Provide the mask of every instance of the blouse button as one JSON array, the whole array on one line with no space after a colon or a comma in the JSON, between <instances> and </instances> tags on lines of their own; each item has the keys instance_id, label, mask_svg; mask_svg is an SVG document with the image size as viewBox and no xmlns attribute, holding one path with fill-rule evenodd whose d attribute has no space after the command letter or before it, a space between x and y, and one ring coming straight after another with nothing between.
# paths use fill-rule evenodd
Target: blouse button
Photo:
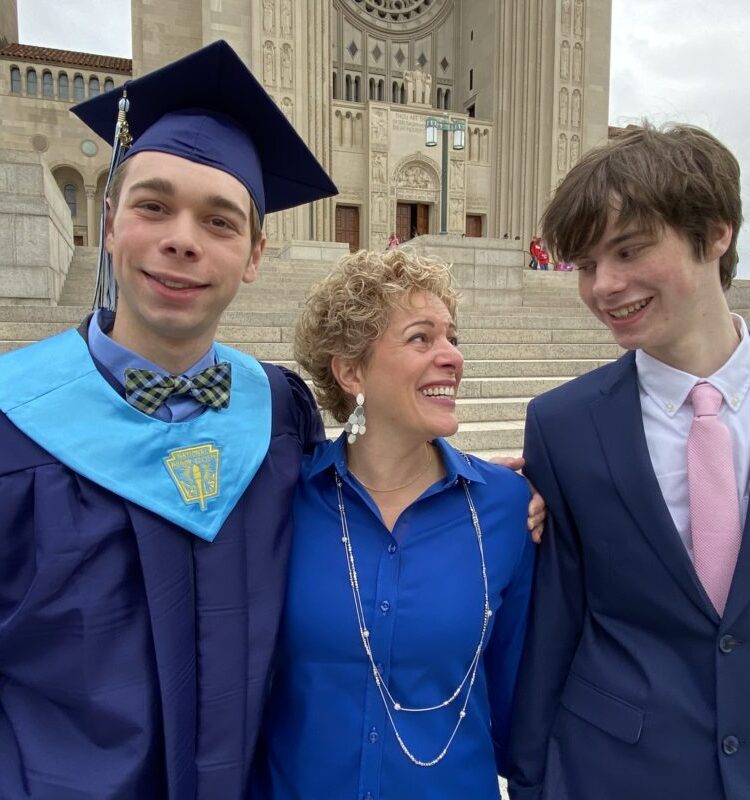
<instances>
[{"instance_id":1,"label":"blouse button","mask_svg":"<svg viewBox=\"0 0 750 800\"><path fill-rule=\"evenodd\" d=\"M392 543L389 543L387 549L389 554L393 554L397 551L397 546L394 542L390 542Z\"/></svg>"},{"instance_id":2,"label":"blouse button","mask_svg":"<svg viewBox=\"0 0 750 800\"><path fill-rule=\"evenodd\" d=\"M379 736L377 730L374 728L372 728L369 734L369 739L370 743L374 744L378 742Z\"/></svg>"},{"instance_id":3,"label":"blouse button","mask_svg":"<svg viewBox=\"0 0 750 800\"><path fill-rule=\"evenodd\" d=\"M380 608L383 613L387 613L390 609L390 605L389 601L385 600L383 600L380 605Z\"/></svg>"}]
</instances>

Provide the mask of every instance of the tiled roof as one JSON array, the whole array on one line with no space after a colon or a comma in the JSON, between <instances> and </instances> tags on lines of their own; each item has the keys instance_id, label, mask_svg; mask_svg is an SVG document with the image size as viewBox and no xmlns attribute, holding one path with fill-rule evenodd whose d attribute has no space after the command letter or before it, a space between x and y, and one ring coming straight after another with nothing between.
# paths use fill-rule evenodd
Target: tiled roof
<instances>
[{"instance_id":1,"label":"tiled roof","mask_svg":"<svg viewBox=\"0 0 750 800\"><path fill-rule=\"evenodd\" d=\"M0 48L0 57L18 59L18 60L75 66L85 69L132 74L132 60L110 56L56 49L16 43L12 43Z\"/></svg>"}]
</instances>

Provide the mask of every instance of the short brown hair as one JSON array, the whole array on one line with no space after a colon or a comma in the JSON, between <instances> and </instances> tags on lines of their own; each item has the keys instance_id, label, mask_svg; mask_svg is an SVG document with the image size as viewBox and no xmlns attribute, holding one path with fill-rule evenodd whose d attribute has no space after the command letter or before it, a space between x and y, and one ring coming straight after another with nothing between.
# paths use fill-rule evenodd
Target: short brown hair
<instances>
[{"instance_id":1,"label":"short brown hair","mask_svg":"<svg viewBox=\"0 0 750 800\"><path fill-rule=\"evenodd\" d=\"M120 162L113 175L107 191L107 197L110 201L111 207L113 212L116 210L127 171L128 161ZM257 208L252 196L250 196L250 210L249 214L251 241L251 246L255 247L260 240L262 233L262 228Z\"/></svg>"},{"instance_id":2,"label":"short brown hair","mask_svg":"<svg viewBox=\"0 0 750 800\"><path fill-rule=\"evenodd\" d=\"M421 291L432 293L445 305L454 321L458 297L448 265L434 259L419 257L406 248L383 253L362 251L342 258L330 274L315 288L307 301L296 326L294 345L295 360L312 376L316 398L320 406L340 422L346 421L354 405L353 400L337 383L331 368L332 357L337 356L358 364L366 364L373 344L382 336L388 326L393 309L409 299L412 294Z\"/></svg>"},{"instance_id":3,"label":"short brown hair","mask_svg":"<svg viewBox=\"0 0 750 800\"><path fill-rule=\"evenodd\" d=\"M646 122L642 127L628 128L607 145L590 151L566 176L542 218L543 238L555 257L564 261L574 261L599 241L606 227L610 210L615 209L622 227L634 223L647 231L669 226L688 238L698 259L704 258L707 244L711 242L717 225L727 223L732 225L732 239L729 247L720 259L720 281L725 290L731 285L738 259L736 244L742 221L739 164L730 151L708 132L694 126L675 124L658 130Z\"/></svg>"}]
</instances>

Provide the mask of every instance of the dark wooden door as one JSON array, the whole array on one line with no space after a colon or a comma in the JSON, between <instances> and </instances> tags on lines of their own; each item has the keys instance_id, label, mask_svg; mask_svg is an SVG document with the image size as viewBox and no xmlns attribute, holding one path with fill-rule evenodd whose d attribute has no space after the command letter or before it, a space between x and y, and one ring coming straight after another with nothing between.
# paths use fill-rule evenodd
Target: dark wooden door
<instances>
[{"instance_id":1,"label":"dark wooden door","mask_svg":"<svg viewBox=\"0 0 750 800\"><path fill-rule=\"evenodd\" d=\"M350 206L336 205L336 241L349 244L350 252L354 252L360 249L359 224L359 207L355 206Z\"/></svg>"},{"instance_id":2,"label":"dark wooden door","mask_svg":"<svg viewBox=\"0 0 750 800\"><path fill-rule=\"evenodd\" d=\"M405 203L398 203L396 213L396 233L400 242L404 242L412 238L412 205Z\"/></svg>"},{"instance_id":3,"label":"dark wooden door","mask_svg":"<svg viewBox=\"0 0 750 800\"><path fill-rule=\"evenodd\" d=\"M467 214L466 217L466 237L482 237L482 219L481 215Z\"/></svg>"},{"instance_id":4,"label":"dark wooden door","mask_svg":"<svg viewBox=\"0 0 750 800\"><path fill-rule=\"evenodd\" d=\"M429 233L429 206L425 204L416 204L416 227L417 235L425 235Z\"/></svg>"}]
</instances>

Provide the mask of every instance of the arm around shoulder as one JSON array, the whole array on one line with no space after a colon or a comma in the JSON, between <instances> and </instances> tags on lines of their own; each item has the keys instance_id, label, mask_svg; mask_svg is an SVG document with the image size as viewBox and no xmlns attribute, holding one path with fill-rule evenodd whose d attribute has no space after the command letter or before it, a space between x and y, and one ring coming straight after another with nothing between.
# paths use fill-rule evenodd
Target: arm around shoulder
<instances>
[{"instance_id":1,"label":"arm around shoulder","mask_svg":"<svg viewBox=\"0 0 750 800\"><path fill-rule=\"evenodd\" d=\"M543 540L539 548L528 630L516 690L510 743L508 775L512 800L536 800L541 797L545 776L547 749L561 694L579 641L585 610L585 595L580 541L573 517L558 482L549 448L552 437L545 436L532 402L527 414L524 452L527 475L547 501L547 521Z\"/></svg>"}]
</instances>

